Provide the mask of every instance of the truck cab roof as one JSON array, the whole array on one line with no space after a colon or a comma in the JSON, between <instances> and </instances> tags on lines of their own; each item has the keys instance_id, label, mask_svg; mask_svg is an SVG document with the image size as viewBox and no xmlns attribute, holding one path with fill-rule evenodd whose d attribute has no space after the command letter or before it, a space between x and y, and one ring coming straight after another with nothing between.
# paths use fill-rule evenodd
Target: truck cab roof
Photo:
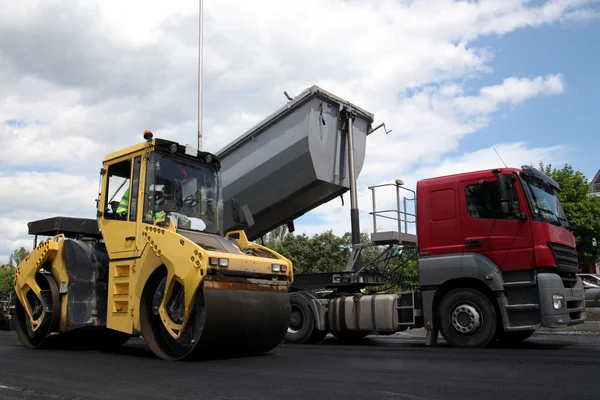
<instances>
[{"instance_id":1,"label":"truck cab roof","mask_svg":"<svg viewBox=\"0 0 600 400\"><path fill-rule=\"evenodd\" d=\"M497 174L498 173L510 173L514 172L521 173L523 169L517 168L496 168L494 169L484 169L475 171L471 171L462 173L451 174L422 179L417 182L418 186L428 186L432 184L437 184L442 183L446 181L452 180L453 181L465 179L474 179L487 177L491 173Z\"/></svg>"}]
</instances>

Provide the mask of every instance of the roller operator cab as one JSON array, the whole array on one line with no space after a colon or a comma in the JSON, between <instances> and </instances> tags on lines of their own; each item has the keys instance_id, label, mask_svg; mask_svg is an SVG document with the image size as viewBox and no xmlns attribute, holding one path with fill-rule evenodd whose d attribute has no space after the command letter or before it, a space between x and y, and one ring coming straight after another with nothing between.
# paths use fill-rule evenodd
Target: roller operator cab
<instances>
[{"instance_id":1,"label":"roller operator cab","mask_svg":"<svg viewBox=\"0 0 600 400\"><path fill-rule=\"evenodd\" d=\"M146 130L143 143L106 155L100 173L97 220L57 217L29 223L29 234L52 237L40 243L17 268L15 288L18 299L16 309L18 337L25 346L35 348L65 337L68 343L80 342L105 347L120 345L133 336L142 336L154 353L164 359L181 359L211 353L259 353L269 351L281 342L290 318L288 287L293 279L291 261L263 246L248 243L243 231L223 233L222 193L219 160L215 155L170 141L156 138Z\"/></svg>"},{"instance_id":2,"label":"roller operator cab","mask_svg":"<svg viewBox=\"0 0 600 400\"><path fill-rule=\"evenodd\" d=\"M416 215L418 242L419 278L424 324L437 336L437 329L451 345L474 347L485 346L495 338L508 341L522 340L528 337L539 327L559 328L585 322L584 291L581 279L576 276L579 266L574 235L556 193L561 189L556 182L533 167L524 166L520 169L509 168L472 172L422 180L417 183L416 198Z\"/></svg>"}]
</instances>

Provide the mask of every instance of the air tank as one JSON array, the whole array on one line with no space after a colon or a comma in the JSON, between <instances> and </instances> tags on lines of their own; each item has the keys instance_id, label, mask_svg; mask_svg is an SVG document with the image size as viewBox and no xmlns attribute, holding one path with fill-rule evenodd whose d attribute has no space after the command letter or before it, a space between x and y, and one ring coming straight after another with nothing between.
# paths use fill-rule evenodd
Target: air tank
<instances>
[{"instance_id":1,"label":"air tank","mask_svg":"<svg viewBox=\"0 0 600 400\"><path fill-rule=\"evenodd\" d=\"M366 139L374 119L374 115L316 86L312 86L301 93L275 112L227 145L215 154L221 159L223 188L224 230L244 229L250 240L255 240L281 225L288 223L319 206L347 192L350 188L348 161L348 145L345 114L350 111L354 116L352 127L356 177L360 175L365 157Z\"/></svg>"}]
</instances>

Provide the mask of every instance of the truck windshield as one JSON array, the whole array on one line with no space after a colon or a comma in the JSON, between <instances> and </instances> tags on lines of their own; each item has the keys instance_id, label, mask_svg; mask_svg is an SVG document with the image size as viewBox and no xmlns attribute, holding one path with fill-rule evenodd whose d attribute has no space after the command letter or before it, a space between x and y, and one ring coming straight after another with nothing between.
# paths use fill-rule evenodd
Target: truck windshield
<instances>
[{"instance_id":1,"label":"truck windshield","mask_svg":"<svg viewBox=\"0 0 600 400\"><path fill-rule=\"evenodd\" d=\"M525 187L529 198L533 214L538 217L549 221L559 226L569 227L569 224L561 204L556 194L554 187L547 182L537 177L525 175L522 175L523 179L525 183Z\"/></svg>"},{"instance_id":2,"label":"truck windshield","mask_svg":"<svg viewBox=\"0 0 600 400\"><path fill-rule=\"evenodd\" d=\"M222 200L220 196L220 173L216 170L204 165L198 164L168 155L154 152L150 154L147 164L145 192L144 217L144 222L151 223L168 215L174 217L178 228L214 233L220 233L222 229ZM181 196L176 195L180 190Z\"/></svg>"}]
</instances>

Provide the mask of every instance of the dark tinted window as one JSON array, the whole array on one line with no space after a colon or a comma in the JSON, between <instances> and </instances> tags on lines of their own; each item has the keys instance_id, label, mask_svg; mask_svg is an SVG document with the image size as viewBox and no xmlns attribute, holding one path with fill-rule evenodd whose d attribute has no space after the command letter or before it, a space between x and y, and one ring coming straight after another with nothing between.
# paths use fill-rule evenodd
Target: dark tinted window
<instances>
[{"instance_id":1,"label":"dark tinted window","mask_svg":"<svg viewBox=\"0 0 600 400\"><path fill-rule=\"evenodd\" d=\"M496 182L485 182L477 184L466 186L466 198L468 215L473 218L498 219L512 219L517 218L512 214L503 212L502 208L500 192ZM518 201L513 201L515 209L519 209Z\"/></svg>"}]
</instances>

